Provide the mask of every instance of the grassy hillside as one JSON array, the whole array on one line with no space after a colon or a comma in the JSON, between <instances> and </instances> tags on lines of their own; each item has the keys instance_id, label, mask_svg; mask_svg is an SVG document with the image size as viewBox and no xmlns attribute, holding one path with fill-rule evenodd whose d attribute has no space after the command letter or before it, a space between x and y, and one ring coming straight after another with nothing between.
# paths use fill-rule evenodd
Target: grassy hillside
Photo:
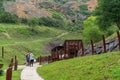
<instances>
[{"instance_id":1,"label":"grassy hillside","mask_svg":"<svg viewBox=\"0 0 120 80\"><path fill-rule=\"evenodd\" d=\"M88 56L82 57L66 60L64 60L57 62L52 63L47 65L43 65L43 67L38 68L38 71L41 76L46 80L120 80L120 52L112 52L114 53L99 54L101 55Z\"/></svg>"},{"instance_id":2,"label":"grassy hillside","mask_svg":"<svg viewBox=\"0 0 120 80\"><path fill-rule=\"evenodd\" d=\"M59 29L51 27L42 26L38 26L34 27L34 31L31 31L30 27L25 25L6 24L0 24L0 53L1 53L1 49L3 45L5 49L5 54L3 55L5 55L4 59L1 58L1 54L0 56L0 61L1 63L5 63L4 67L6 68L8 65L10 61L10 58L14 57L16 55L18 59L19 64L23 64L25 61L25 56L26 52L29 52L27 51L34 53L35 57L35 58L41 55L44 56L44 55L48 55L49 53L46 49L46 44L52 41L54 42L54 40L63 41L66 39L70 39L70 36L71 38L73 34L74 35L74 39L80 39L80 35L78 36L77 34L79 33L74 33ZM69 35L69 38L68 37ZM48 54L45 54L46 53Z\"/></svg>"}]
</instances>

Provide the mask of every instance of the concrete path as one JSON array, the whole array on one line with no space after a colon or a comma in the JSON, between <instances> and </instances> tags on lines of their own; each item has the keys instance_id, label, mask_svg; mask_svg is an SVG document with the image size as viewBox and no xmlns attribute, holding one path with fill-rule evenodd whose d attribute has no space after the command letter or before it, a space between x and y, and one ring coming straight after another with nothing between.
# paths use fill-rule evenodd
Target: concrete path
<instances>
[{"instance_id":1,"label":"concrete path","mask_svg":"<svg viewBox=\"0 0 120 80\"><path fill-rule=\"evenodd\" d=\"M18 68L23 68L22 72L21 73L21 80L45 80L43 79L38 75L36 70L37 68L37 67L41 66L37 63L34 63L33 67L27 66L20 66L22 67L19 66Z\"/></svg>"}]
</instances>

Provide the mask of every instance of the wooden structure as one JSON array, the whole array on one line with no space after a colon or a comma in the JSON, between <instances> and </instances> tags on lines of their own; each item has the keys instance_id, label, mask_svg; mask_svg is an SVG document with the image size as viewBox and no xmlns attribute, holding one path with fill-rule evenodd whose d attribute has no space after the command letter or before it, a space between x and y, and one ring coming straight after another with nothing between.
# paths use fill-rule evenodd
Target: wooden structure
<instances>
[{"instance_id":1,"label":"wooden structure","mask_svg":"<svg viewBox=\"0 0 120 80\"><path fill-rule=\"evenodd\" d=\"M9 67L6 72L6 80L12 80L12 67Z\"/></svg>"},{"instance_id":2,"label":"wooden structure","mask_svg":"<svg viewBox=\"0 0 120 80\"><path fill-rule=\"evenodd\" d=\"M62 60L63 59L70 58L77 57L78 50L79 50L83 47L82 44L83 46L82 40L65 40L64 44L62 45L64 46L57 46L52 49L51 52L52 61Z\"/></svg>"},{"instance_id":3,"label":"wooden structure","mask_svg":"<svg viewBox=\"0 0 120 80\"><path fill-rule=\"evenodd\" d=\"M64 45L65 49L65 53L66 53L68 58L78 57L77 56L78 49L79 51L82 47L82 40L65 40Z\"/></svg>"},{"instance_id":4,"label":"wooden structure","mask_svg":"<svg viewBox=\"0 0 120 80\"><path fill-rule=\"evenodd\" d=\"M89 46L87 51L87 48L84 49L83 41L81 40L65 40L63 45L62 46L58 46L54 47L51 51L51 55L49 55L45 57L41 57L41 56L36 59L39 63L41 66L41 64L46 62L49 63L60 60L71 58L79 56L83 56L89 54L93 53L92 54L92 55L97 54L99 54L103 52L105 53L109 50L107 50L108 46L106 40L105 41L105 37L106 36L102 35L103 43L103 45L100 44L99 46L95 45L92 39L91 41L91 45L89 49ZM117 48L120 50L120 33L118 30L117 35L118 38L116 42L116 38L114 41L108 41L110 45L111 44L110 46L114 44L111 43L115 43L116 45L114 48L118 49ZM112 51L111 49L110 51ZM80 54L77 54L78 53Z\"/></svg>"},{"instance_id":5,"label":"wooden structure","mask_svg":"<svg viewBox=\"0 0 120 80\"><path fill-rule=\"evenodd\" d=\"M4 47L2 45L2 58L4 58Z\"/></svg>"}]
</instances>

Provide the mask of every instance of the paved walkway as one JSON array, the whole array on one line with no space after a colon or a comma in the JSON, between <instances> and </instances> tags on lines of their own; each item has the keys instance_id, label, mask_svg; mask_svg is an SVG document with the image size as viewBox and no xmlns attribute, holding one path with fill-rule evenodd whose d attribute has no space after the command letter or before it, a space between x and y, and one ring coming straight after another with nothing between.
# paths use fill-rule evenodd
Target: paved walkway
<instances>
[{"instance_id":1,"label":"paved walkway","mask_svg":"<svg viewBox=\"0 0 120 80\"><path fill-rule=\"evenodd\" d=\"M21 73L21 80L45 80L43 79L38 75L36 71L37 67L41 66L37 63L36 63L32 66L34 67L26 66L20 66L17 68L22 69L23 69Z\"/></svg>"}]
</instances>

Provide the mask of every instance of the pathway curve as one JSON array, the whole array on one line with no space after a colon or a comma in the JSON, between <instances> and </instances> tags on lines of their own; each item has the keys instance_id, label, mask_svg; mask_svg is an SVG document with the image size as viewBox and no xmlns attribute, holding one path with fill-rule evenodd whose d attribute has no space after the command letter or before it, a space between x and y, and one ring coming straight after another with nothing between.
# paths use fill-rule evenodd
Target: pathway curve
<instances>
[{"instance_id":1,"label":"pathway curve","mask_svg":"<svg viewBox=\"0 0 120 80\"><path fill-rule=\"evenodd\" d=\"M38 74L36 70L38 66L39 67L40 66L39 63L34 63L33 67L27 66L21 66L17 67L22 69L23 67L23 69L21 73L21 80L45 80L41 78Z\"/></svg>"}]
</instances>

